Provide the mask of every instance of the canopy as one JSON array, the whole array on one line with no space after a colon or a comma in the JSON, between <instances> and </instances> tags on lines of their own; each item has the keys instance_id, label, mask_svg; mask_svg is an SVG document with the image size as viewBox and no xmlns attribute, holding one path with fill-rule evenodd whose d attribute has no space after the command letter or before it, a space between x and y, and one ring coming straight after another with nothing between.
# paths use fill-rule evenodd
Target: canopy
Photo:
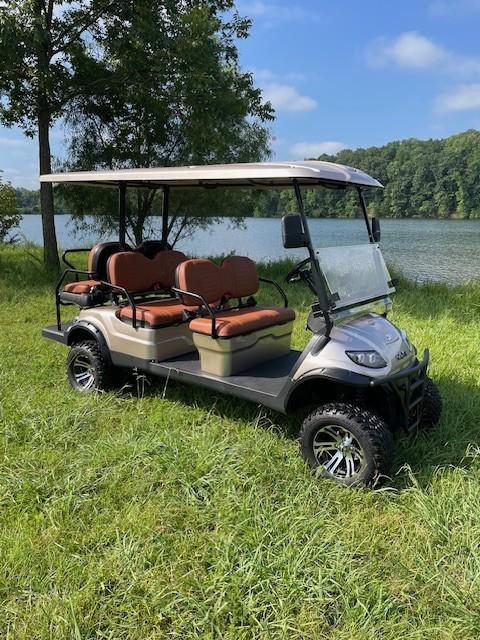
<instances>
[{"instance_id":1,"label":"canopy","mask_svg":"<svg viewBox=\"0 0 480 640\"><path fill-rule=\"evenodd\" d=\"M382 188L382 184L362 171L349 166L321 161L301 161L297 162L275 162L253 163L223 164L199 166L126 169L99 171L87 171L41 175L39 181L53 183L72 183L111 186L118 187L120 183L126 186L158 188L167 187L202 187L228 186L249 188L256 187L283 187L290 186L295 182L303 186L316 186L329 184L339 186L352 186L376 188Z\"/></svg>"}]
</instances>

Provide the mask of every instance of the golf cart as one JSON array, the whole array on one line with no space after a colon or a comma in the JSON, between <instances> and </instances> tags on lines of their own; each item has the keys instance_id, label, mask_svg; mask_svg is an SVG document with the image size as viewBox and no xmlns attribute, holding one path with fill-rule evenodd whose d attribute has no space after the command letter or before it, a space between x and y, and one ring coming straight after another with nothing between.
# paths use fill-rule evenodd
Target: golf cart
<instances>
[{"instance_id":1,"label":"golf cart","mask_svg":"<svg viewBox=\"0 0 480 640\"><path fill-rule=\"evenodd\" d=\"M373 484L389 472L393 454L393 432L399 429L412 430L437 424L441 413L441 399L433 382L427 377L428 351L419 356L404 332L387 319L395 289L379 247L380 231L378 220L368 218L363 190L383 187L379 182L355 168L319 161L287 163L262 163L82 172L40 176L42 182L95 185L119 189L119 242L99 243L90 250L87 271L76 270L69 262L55 290L57 323L44 329L43 336L71 347L66 366L71 387L83 392L108 388L116 368L127 368L204 387L258 403L282 414L307 411L299 432L300 450L310 467L344 485ZM307 255L286 276L287 283L306 282L314 297L307 325L313 335L302 353L289 347L295 315L282 288L271 280L259 277L254 262L245 256L229 256L219 265L202 258L191 259L168 245L169 197L177 188L294 188L299 213L282 217L283 247L304 249ZM369 242L356 246L315 249L310 235L301 189L321 187L356 190ZM131 249L126 243L126 192L128 187L163 190L162 238ZM261 283L275 287L282 305L277 307L258 306L255 297ZM61 306L73 304L81 308L73 322L62 323Z\"/></svg>"}]
</instances>

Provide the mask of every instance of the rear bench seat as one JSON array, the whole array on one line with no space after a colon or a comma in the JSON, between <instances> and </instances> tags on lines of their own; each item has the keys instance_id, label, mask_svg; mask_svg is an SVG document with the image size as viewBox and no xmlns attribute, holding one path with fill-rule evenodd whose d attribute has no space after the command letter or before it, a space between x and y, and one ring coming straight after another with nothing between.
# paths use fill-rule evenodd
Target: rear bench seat
<instances>
[{"instance_id":1,"label":"rear bench seat","mask_svg":"<svg viewBox=\"0 0 480 640\"><path fill-rule=\"evenodd\" d=\"M163 242L154 240L146 240L134 250L127 245L122 245L116 241L99 243L93 246L89 253L87 267L90 278L66 284L63 291L60 295L61 301L78 303L83 308L104 302L107 289L100 281L108 282L107 264L110 257L116 253L128 251L133 251L152 258L163 249ZM164 251L164 258L167 263L172 259L169 255L169 251ZM174 263L175 268L179 261ZM172 252L176 255L180 252ZM187 259L182 253L183 259Z\"/></svg>"},{"instance_id":2,"label":"rear bench seat","mask_svg":"<svg viewBox=\"0 0 480 640\"><path fill-rule=\"evenodd\" d=\"M295 312L289 308L243 306L239 308L216 311L215 316L216 335L212 335L212 318L207 313L190 321L189 327L193 334L194 343L200 354L202 370L221 376L231 375L241 370L288 353L290 349L290 339ZM239 256L232 256L225 259L219 267L207 260L197 259L181 263L177 269L176 276L177 289L201 295L213 308L222 300L247 298L256 294L259 288L259 278L254 262L248 258ZM184 306L198 304L197 300L187 294L179 294Z\"/></svg>"},{"instance_id":3,"label":"rear bench seat","mask_svg":"<svg viewBox=\"0 0 480 640\"><path fill-rule=\"evenodd\" d=\"M64 286L64 292L75 294L94 294L97 289L101 290L102 286L100 281L107 281L107 262L110 256L114 253L120 251L121 247L119 242L106 242L100 243L93 246L89 253L87 270L92 278L70 283Z\"/></svg>"},{"instance_id":4,"label":"rear bench seat","mask_svg":"<svg viewBox=\"0 0 480 640\"><path fill-rule=\"evenodd\" d=\"M114 285L124 288L131 294L137 294L159 290L168 290L174 286L176 269L183 262L187 260L186 256L181 252L173 250L167 250L158 252L151 260L140 253L131 251L115 253L109 259L107 265L108 281ZM158 328L180 323L184 321L183 313L186 308L177 298L171 298L164 300L146 301L135 305L135 312L138 325L142 327ZM121 306L118 312L118 317L127 322L133 322L133 309L131 305Z\"/></svg>"}]
</instances>

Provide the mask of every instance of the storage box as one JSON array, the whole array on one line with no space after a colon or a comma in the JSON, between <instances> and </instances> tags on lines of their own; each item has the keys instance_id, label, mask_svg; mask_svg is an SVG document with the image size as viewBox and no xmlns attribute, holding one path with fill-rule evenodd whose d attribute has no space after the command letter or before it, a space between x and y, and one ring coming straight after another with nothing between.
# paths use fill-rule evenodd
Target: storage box
<instances>
[{"instance_id":1,"label":"storage box","mask_svg":"<svg viewBox=\"0 0 480 640\"><path fill-rule=\"evenodd\" d=\"M244 335L230 338L214 338L200 333L193 333L193 341L199 353L202 371L222 377L233 375L244 370L249 369L261 363L280 357L289 353L290 349L293 321L284 324L267 328Z\"/></svg>"}]
</instances>

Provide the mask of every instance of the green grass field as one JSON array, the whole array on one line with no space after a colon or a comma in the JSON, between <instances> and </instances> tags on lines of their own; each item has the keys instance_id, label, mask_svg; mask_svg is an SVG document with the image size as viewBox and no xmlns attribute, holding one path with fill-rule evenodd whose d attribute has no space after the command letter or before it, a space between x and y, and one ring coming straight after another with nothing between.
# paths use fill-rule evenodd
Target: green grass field
<instances>
[{"instance_id":1,"label":"green grass field","mask_svg":"<svg viewBox=\"0 0 480 640\"><path fill-rule=\"evenodd\" d=\"M42 272L37 249L0 248L0 414L2 454L0 472L0 637L7 639L249 639L304 638L310 640L479 639L480 626L480 285L451 288L433 285L421 287L402 282L394 302L393 318L419 348L431 348L431 371L444 397L444 417L432 433L398 437L393 478L377 491L347 490L312 476L297 453L294 423L245 402L173 383L139 381L130 393L81 396L69 390L65 373L66 348L40 338L41 327L54 322L53 281ZM300 348L309 338L304 328L309 296L294 284L287 291L298 313L293 345ZM268 271L280 281L287 264L272 266Z\"/></svg>"}]
</instances>

